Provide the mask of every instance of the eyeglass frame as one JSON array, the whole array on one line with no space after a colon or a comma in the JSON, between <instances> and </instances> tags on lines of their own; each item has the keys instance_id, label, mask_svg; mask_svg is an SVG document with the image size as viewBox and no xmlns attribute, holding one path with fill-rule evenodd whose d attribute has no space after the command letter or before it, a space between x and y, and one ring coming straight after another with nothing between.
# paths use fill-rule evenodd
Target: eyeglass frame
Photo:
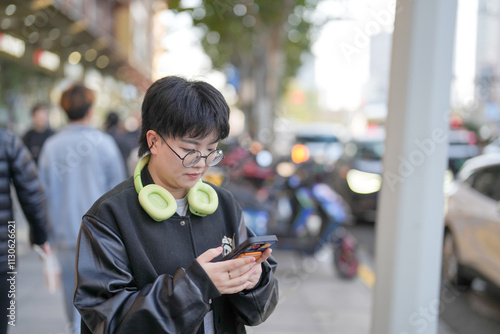
<instances>
[{"instance_id":1,"label":"eyeglass frame","mask_svg":"<svg viewBox=\"0 0 500 334\"><path fill-rule=\"evenodd\" d=\"M183 157L180 156L167 142L163 137L163 136L158 133L157 133L160 137L165 143L172 152L182 161L182 165L187 168L193 167L203 158L205 158L205 164L210 167L212 167L218 164L224 157L224 153L222 149L215 149L205 156L203 156L201 151L195 149L191 150ZM192 152L196 152L199 154L194 163L187 166L184 163L185 158L189 155L194 153ZM211 164L207 163L207 159L210 155L214 153L215 152L220 152L219 156L221 157L220 160L215 163L216 164Z\"/></svg>"}]
</instances>

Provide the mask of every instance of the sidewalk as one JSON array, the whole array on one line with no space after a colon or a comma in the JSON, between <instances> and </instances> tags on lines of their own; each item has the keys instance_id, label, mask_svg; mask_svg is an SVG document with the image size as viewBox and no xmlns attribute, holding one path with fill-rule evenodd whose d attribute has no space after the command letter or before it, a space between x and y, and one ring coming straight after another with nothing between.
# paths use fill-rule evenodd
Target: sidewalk
<instances>
[{"instance_id":1,"label":"sidewalk","mask_svg":"<svg viewBox=\"0 0 500 334\"><path fill-rule=\"evenodd\" d=\"M16 287L16 316L15 327L8 326L8 334L26 334L30 333L49 334L63 334L70 333L66 325L66 317L64 312L62 290L55 293L49 293L45 285L45 280L43 274L43 263L38 256L29 246L27 238L27 231L19 225L17 232L17 264Z\"/></svg>"},{"instance_id":2,"label":"sidewalk","mask_svg":"<svg viewBox=\"0 0 500 334\"><path fill-rule=\"evenodd\" d=\"M371 334L371 323L372 289L375 277L373 270L373 260L361 246L359 250L360 264L357 278L347 280L339 278L332 264L331 253L327 250L321 257L300 257L291 252L273 252L279 263L277 274L280 286L280 303L271 317L263 324L252 329L247 329L249 334L313 333L322 334ZM456 334L447 324L439 320L437 334Z\"/></svg>"},{"instance_id":3,"label":"sidewalk","mask_svg":"<svg viewBox=\"0 0 500 334\"><path fill-rule=\"evenodd\" d=\"M338 277L331 263L331 255L326 252L321 257L304 257L290 251L275 250L273 254L279 263L277 273L280 291L280 301L275 311L267 321L259 326L246 328L249 334L299 334L310 333L325 334L330 333L353 334L370 334L372 291L363 275L352 280L343 280ZM26 231L19 226L17 256L18 267L16 281L16 327L9 327L9 334L25 334L29 333L46 334L64 334L69 333L65 320L61 291L51 295L45 287L42 262L38 259L38 255L28 247ZM444 323L440 322L438 334L454 334Z\"/></svg>"},{"instance_id":4,"label":"sidewalk","mask_svg":"<svg viewBox=\"0 0 500 334\"><path fill-rule=\"evenodd\" d=\"M370 317L372 296L371 289L358 278L351 280L344 280L338 277L332 264L331 257L327 254L320 259L300 256L293 252L278 251L273 253L278 262L277 276L279 281L280 295L280 301L275 311L265 323L254 328L248 328L248 333L270 334L301 333L315 333L370 334Z\"/></svg>"}]
</instances>

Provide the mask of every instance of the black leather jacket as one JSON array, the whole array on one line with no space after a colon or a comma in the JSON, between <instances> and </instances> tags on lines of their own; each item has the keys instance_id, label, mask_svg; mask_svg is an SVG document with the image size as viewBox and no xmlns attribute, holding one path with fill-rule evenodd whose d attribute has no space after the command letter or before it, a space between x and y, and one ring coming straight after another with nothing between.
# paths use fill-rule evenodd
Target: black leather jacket
<instances>
[{"instance_id":1,"label":"black leather jacket","mask_svg":"<svg viewBox=\"0 0 500 334\"><path fill-rule=\"evenodd\" d=\"M263 270L260 282L254 289L231 295L221 295L205 272L195 259L208 249L220 246L224 236L235 237L238 244L238 227L242 219L242 210L227 190L213 186L219 197L219 207L214 213L203 218L195 215L181 216L177 214L161 222L154 222L140 206L131 177L100 198L83 218L77 251L77 278L74 302L82 317L82 333L202 333L203 317L212 309L216 333L245 333L245 325L258 325L272 313L278 301L278 286L274 273L277 264L271 257L262 264Z\"/></svg>"},{"instance_id":2,"label":"black leather jacket","mask_svg":"<svg viewBox=\"0 0 500 334\"><path fill-rule=\"evenodd\" d=\"M11 181L14 186L20 203L24 213L30 226L30 239L31 243L42 244L47 241L47 211L45 197L42 185L38 177L38 172L34 161L28 150L20 139L10 132L0 128L0 272L8 272L7 259L9 246L8 231L8 222L14 219L10 189Z\"/></svg>"}]
</instances>

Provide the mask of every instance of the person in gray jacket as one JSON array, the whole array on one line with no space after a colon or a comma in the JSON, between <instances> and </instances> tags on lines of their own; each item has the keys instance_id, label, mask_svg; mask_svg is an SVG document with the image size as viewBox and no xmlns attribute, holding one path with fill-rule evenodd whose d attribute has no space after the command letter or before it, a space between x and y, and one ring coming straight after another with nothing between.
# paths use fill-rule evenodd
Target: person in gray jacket
<instances>
[{"instance_id":1,"label":"person in gray jacket","mask_svg":"<svg viewBox=\"0 0 500 334\"><path fill-rule=\"evenodd\" d=\"M47 139L42 148L39 160L39 167L40 175L47 197L49 220L53 230L53 244L58 260L61 265L61 277L66 311L72 333L79 333L81 320L73 304L73 295L75 283L75 259L78 234L82 217L97 199L126 178L125 170L119 150L113 138L109 135L97 129L92 126L93 110L93 104L96 98L96 93L79 82L72 85L62 93L60 101L61 106L69 120L69 124Z\"/></svg>"},{"instance_id":2,"label":"person in gray jacket","mask_svg":"<svg viewBox=\"0 0 500 334\"><path fill-rule=\"evenodd\" d=\"M190 81L174 76L157 80L147 91L142 106L142 128L139 153L142 158L136 168L134 175L100 198L83 218L79 238L77 258L77 278L74 302L82 317L82 333L198 333L245 333L245 326L259 325L269 317L278 303L278 283L274 274L277 264L268 248L258 259L252 257L221 261L224 251L228 252L253 234L245 225L241 208L228 190L200 181L208 170L223 159L223 152L218 147L219 141L227 137L229 132L229 108L222 95L212 86L202 81Z\"/></svg>"}]
</instances>

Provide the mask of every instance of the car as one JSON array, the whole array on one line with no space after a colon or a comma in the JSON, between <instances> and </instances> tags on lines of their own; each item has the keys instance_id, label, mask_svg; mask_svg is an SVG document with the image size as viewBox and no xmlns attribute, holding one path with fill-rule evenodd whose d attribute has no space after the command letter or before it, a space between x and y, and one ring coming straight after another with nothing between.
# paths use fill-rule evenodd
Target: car
<instances>
[{"instance_id":1,"label":"car","mask_svg":"<svg viewBox=\"0 0 500 334\"><path fill-rule=\"evenodd\" d=\"M328 165L335 162L340 156L342 152L342 144L336 134L332 133L311 132L311 133L300 132L296 134L296 142L305 145L308 149L311 157L316 163Z\"/></svg>"},{"instance_id":2,"label":"car","mask_svg":"<svg viewBox=\"0 0 500 334\"><path fill-rule=\"evenodd\" d=\"M353 138L346 142L342 154L335 163L332 170L330 184L337 193L341 195L351 208L353 216L358 220L374 222L376 217L377 199L382 183L382 157L384 153L384 137L380 135Z\"/></svg>"},{"instance_id":3,"label":"car","mask_svg":"<svg viewBox=\"0 0 500 334\"><path fill-rule=\"evenodd\" d=\"M442 262L442 274L444 279L458 287L465 288L469 287L474 278L478 277L500 288L500 164L500 153L492 153L477 156L466 161L451 184L446 194L446 201L444 221L444 232Z\"/></svg>"}]
</instances>

